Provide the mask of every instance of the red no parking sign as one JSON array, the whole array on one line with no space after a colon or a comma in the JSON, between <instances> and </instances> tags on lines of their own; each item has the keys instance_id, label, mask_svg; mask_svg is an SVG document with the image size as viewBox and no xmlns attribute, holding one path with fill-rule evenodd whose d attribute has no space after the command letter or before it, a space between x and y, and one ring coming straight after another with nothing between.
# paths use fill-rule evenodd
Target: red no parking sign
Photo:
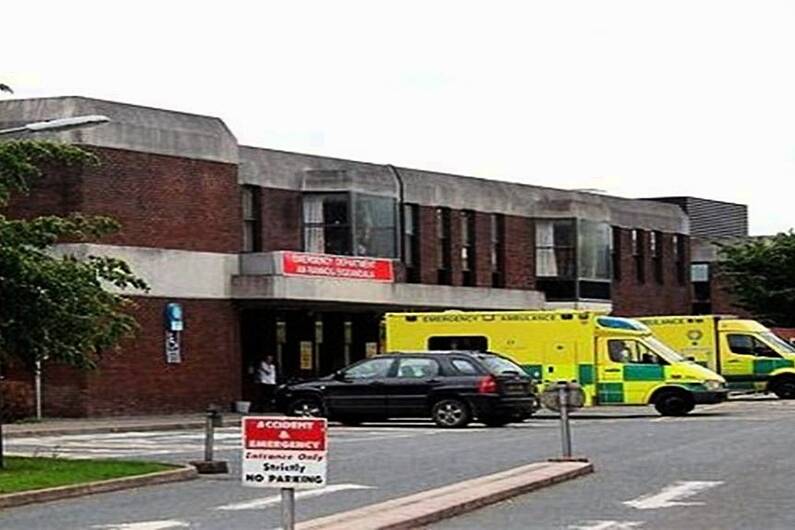
<instances>
[{"instance_id":1,"label":"red no parking sign","mask_svg":"<svg viewBox=\"0 0 795 530\"><path fill-rule=\"evenodd\" d=\"M272 417L244 417L242 421L242 482L244 486L299 489L321 488L326 485L327 451L327 424L325 419Z\"/></svg>"}]
</instances>

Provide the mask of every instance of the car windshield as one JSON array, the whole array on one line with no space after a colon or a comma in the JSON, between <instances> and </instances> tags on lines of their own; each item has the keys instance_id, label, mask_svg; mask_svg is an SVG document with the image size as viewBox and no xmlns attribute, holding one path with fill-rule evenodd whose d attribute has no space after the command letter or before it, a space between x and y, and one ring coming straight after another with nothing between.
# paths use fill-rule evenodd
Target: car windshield
<instances>
[{"instance_id":1,"label":"car windshield","mask_svg":"<svg viewBox=\"0 0 795 530\"><path fill-rule=\"evenodd\" d=\"M771 345L780 353L795 354L795 347L789 343L778 336L771 332L760 333L761 338L770 345Z\"/></svg>"},{"instance_id":2,"label":"car windshield","mask_svg":"<svg viewBox=\"0 0 795 530\"><path fill-rule=\"evenodd\" d=\"M653 337L645 337L643 340L649 348L669 363L685 362L688 360L677 352L659 340Z\"/></svg>"},{"instance_id":3,"label":"car windshield","mask_svg":"<svg viewBox=\"0 0 795 530\"><path fill-rule=\"evenodd\" d=\"M523 374L524 370L517 364L505 358L494 355L477 355L477 358L485 364L489 372L496 375L512 373L519 374Z\"/></svg>"}]
</instances>

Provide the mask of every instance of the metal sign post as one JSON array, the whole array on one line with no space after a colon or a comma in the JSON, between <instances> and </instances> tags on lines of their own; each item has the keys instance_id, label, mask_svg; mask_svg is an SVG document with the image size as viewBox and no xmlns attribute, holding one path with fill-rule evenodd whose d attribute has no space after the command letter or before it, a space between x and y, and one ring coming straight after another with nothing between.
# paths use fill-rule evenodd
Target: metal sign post
<instances>
[{"instance_id":1,"label":"metal sign post","mask_svg":"<svg viewBox=\"0 0 795 530\"><path fill-rule=\"evenodd\" d=\"M295 490L292 488L282 488L281 491L282 507L281 511L282 519L282 530L294 530L295 526Z\"/></svg>"},{"instance_id":2,"label":"metal sign post","mask_svg":"<svg viewBox=\"0 0 795 530\"><path fill-rule=\"evenodd\" d=\"M566 385L558 385L558 396L560 411L561 437L562 443L562 452L564 458L570 458L572 455L572 447L568 411L568 391Z\"/></svg>"},{"instance_id":3,"label":"metal sign post","mask_svg":"<svg viewBox=\"0 0 795 530\"><path fill-rule=\"evenodd\" d=\"M295 490L321 488L326 486L327 452L327 419L309 418L264 417L243 417L242 422L242 471L241 476L243 486L266 488L279 488L281 492L281 505L282 528L286 530L293 530L295 526Z\"/></svg>"},{"instance_id":4,"label":"metal sign post","mask_svg":"<svg viewBox=\"0 0 795 530\"><path fill-rule=\"evenodd\" d=\"M585 395L580 385L572 382L561 381L548 386L541 395L542 404L549 409L560 413L560 418L562 457L563 460L572 459L572 442L569 413L570 409L574 409L581 408L585 403Z\"/></svg>"}]
</instances>

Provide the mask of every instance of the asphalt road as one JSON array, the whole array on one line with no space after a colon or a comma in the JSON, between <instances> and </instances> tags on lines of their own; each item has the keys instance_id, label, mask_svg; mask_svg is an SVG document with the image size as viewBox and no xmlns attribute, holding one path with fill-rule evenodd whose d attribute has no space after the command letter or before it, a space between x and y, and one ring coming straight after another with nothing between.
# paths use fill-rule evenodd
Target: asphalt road
<instances>
[{"instance_id":1,"label":"asphalt road","mask_svg":"<svg viewBox=\"0 0 795 530\"><path fill-rule=\"evenodd\" d=\"M594 409L577 415L573 425L575 451L594 460L597 473L436 525L440 528L556 528L573 529L794 528L795 518L790 509L790 478L795 468L789 452L795 429L795 402L754 400L731 402L682 419L659 418L651 409ZM457 431L440 430L427 423L331 428L329 475L332 487L311 498L297 499L298 520L304 520L436 487L558 455L560 443L557 421L540 418L499 430L475 426ZM239 480L239 433L234 429L221 429L219 457L229 461L234 472L225 476L4 510L0 515L0 529L96 529L152 530L172 528L228 529L275 528L280 524L276 491L241 487ZM201 432L176 432L73 436L8 440L9 452L101 456L183 462L201 457Z\"/></svg>"}]
</instances>

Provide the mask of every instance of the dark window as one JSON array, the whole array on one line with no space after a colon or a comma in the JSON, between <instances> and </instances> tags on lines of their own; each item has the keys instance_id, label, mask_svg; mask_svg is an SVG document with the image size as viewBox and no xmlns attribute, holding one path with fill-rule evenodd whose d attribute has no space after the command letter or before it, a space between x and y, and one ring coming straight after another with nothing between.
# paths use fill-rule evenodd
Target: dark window
<instances>
[{"instance_id":1,"label":"dark window","mask_svg":"<svg viewBox=\"0 0 795 530\"><path fill-rule=\"evenodd\" d=\"M262 250L261 226L260 201L260 188L255 186L243 186L242 191L243 240L242 252L258 252Z\"/></svg>"},{"instance_id":2,"label":"dark window","mask_svg":"<svg viewBox=\"0 0 795 530\"><path fill-rule=\"evenodd\" d=\"M343 255L351 255L390 258L394 258L396 254L396 202L393 198L361 194L341 193L318 194L313 193L304 195L303 206L304 236L304 249L309 252Z\"/></svg>"},{"instance_id":3,"label":"dark window","mask_svg":"<svg viewBox=\"0 0 795 530\"><path fill-rule=\"evenodd\" d=\"M617 227L612 227L612 252L611 261L613 273L613 278L619 282L621 279L621 253L622 249L621 242L621 229Z\"/></svg>"},{"instance_id":4,"label":"dark window","mask_svg":"<svg viewBox=\"0 0 795 530\"><path fill-rule=\"evenodd\" d=\"M570 279L574 278L576 267L575 245L576 237L575 224L573 220L549 220L539 219L535 221L536 247L536 275L540 277L563 278Z\"/></svg>"},{"instance_id":5,"label":"dark window","mask_svg":"<svg viewBox=\"0 0 795 530\"><path fill-rule=\"evenodd\" d=\"M650 233L650 249L652 260L654 277L656 282L661 284L664 282L663 269L663 241L662 232L654 231Z\"/></svg>"},{"instance_id":6,"label":"dark window","mask_svg":"<svg viewBox=\"0 0 795 530\"><path fill-rule=\"evenodd\" d=\"M685 238L677 233L673 235L672 247L674 254L674 262L676 271L677 281L680 285L684 285L686 282L686 260Z\"/></svg>"},{"instance_id":7,"label":"dark window","mask_svg":"<svg viewBox=\"0 0 795 530\"><path fill-rule=\"evenodd\" d=\"M468 286L473 286L476 284L475 279L476 274L475 253L476 244L475 239L475 217L473 212L463 210L460 214L461 244L461 258L462 280L463 285Z\"/></svg>"},{"instance_id":8,"label":"dark window","mask_svg":"<svg viewBox=\"0 0 795 530\"><path fill-rule=\"evenodd\" d=\"M693 297L696 302L707 303L711 301L711 284L710 263L693 263L691 266L691 278L693 293Z\"/></svg>"},{"instance_id":9,"label":"dark window","mask_svg":"<svg viewBox=\"0 0 795 530\"><path fill-rule=\"evenodd\" d=\"M450 210L447 208L437 208L435 214L438 246L437 251L437 260L438 284L448 285L452 284L451 263L450 215Z\"/></svg>"},{"instance_id":10,"label":"dark window","mask_svg":"<svg viewBox=\"0 0 795 530\"><path fill-rule=\"evenodd\" d=\"M428 349L434 351L449 351L453 350L466 351L488 351L488 339L484 336L435 336L428 339Z\"/></svg>"},{"instance_id":11,"label":"dark window","mask_svg":"<svg viewBox=\"0 0 795 530\"><path fill-rule=\"evenodd\" d=\"M646 278L645 265L645 233L641 230L633 229L631 233L632 247L632 252L635 268L637 283L645 283Z\"/></svg>"},{"instance_id":12,"label":"dark window","mask_svg":"<svg viewBox=\"0 0 795 530\"><path fill-rule=\"evenodd\" d=\"M438 375L439 371L439 365L437 361L433 359L423 358L412 358L408 357L399 359L397 374L397 378L410 379L426 379Z\"/></svg>"},{"instance_id":13,"label":"dark window","mask_svg":"<svg viewBox=\"0 0 795 530\"><path fill-rule=\"evenodd\" d=\"M404 240L403 244L404 258L404 262L406 267L407 279L408 283L418 283L420 280L420 267L419 236L419 207L414 204L404 204Z\"/></svg>"},{"instance_id":14,"label":"dark window","mask_svg":"<svg viewBox=\"0 0 795 530\"><path fill-rule=\"evenodd\" d=\"M781 357L771 347L754 337L750 335L734 334L727 335L730 351L735 354L759 357L776 358Z\"/></svg>"},{"instance_id":15,"label":"dark window","mask_svg":"<svg viewBox=\"0 0 795 530\"><path fill-rule=\"evenodd\" d=\"M505 227L505 220L503 215L499 214L491 214L490 219L490 267L492 278L492 287L504 287L505 268L504 253Z\"/></svg>"}]
</instances>

